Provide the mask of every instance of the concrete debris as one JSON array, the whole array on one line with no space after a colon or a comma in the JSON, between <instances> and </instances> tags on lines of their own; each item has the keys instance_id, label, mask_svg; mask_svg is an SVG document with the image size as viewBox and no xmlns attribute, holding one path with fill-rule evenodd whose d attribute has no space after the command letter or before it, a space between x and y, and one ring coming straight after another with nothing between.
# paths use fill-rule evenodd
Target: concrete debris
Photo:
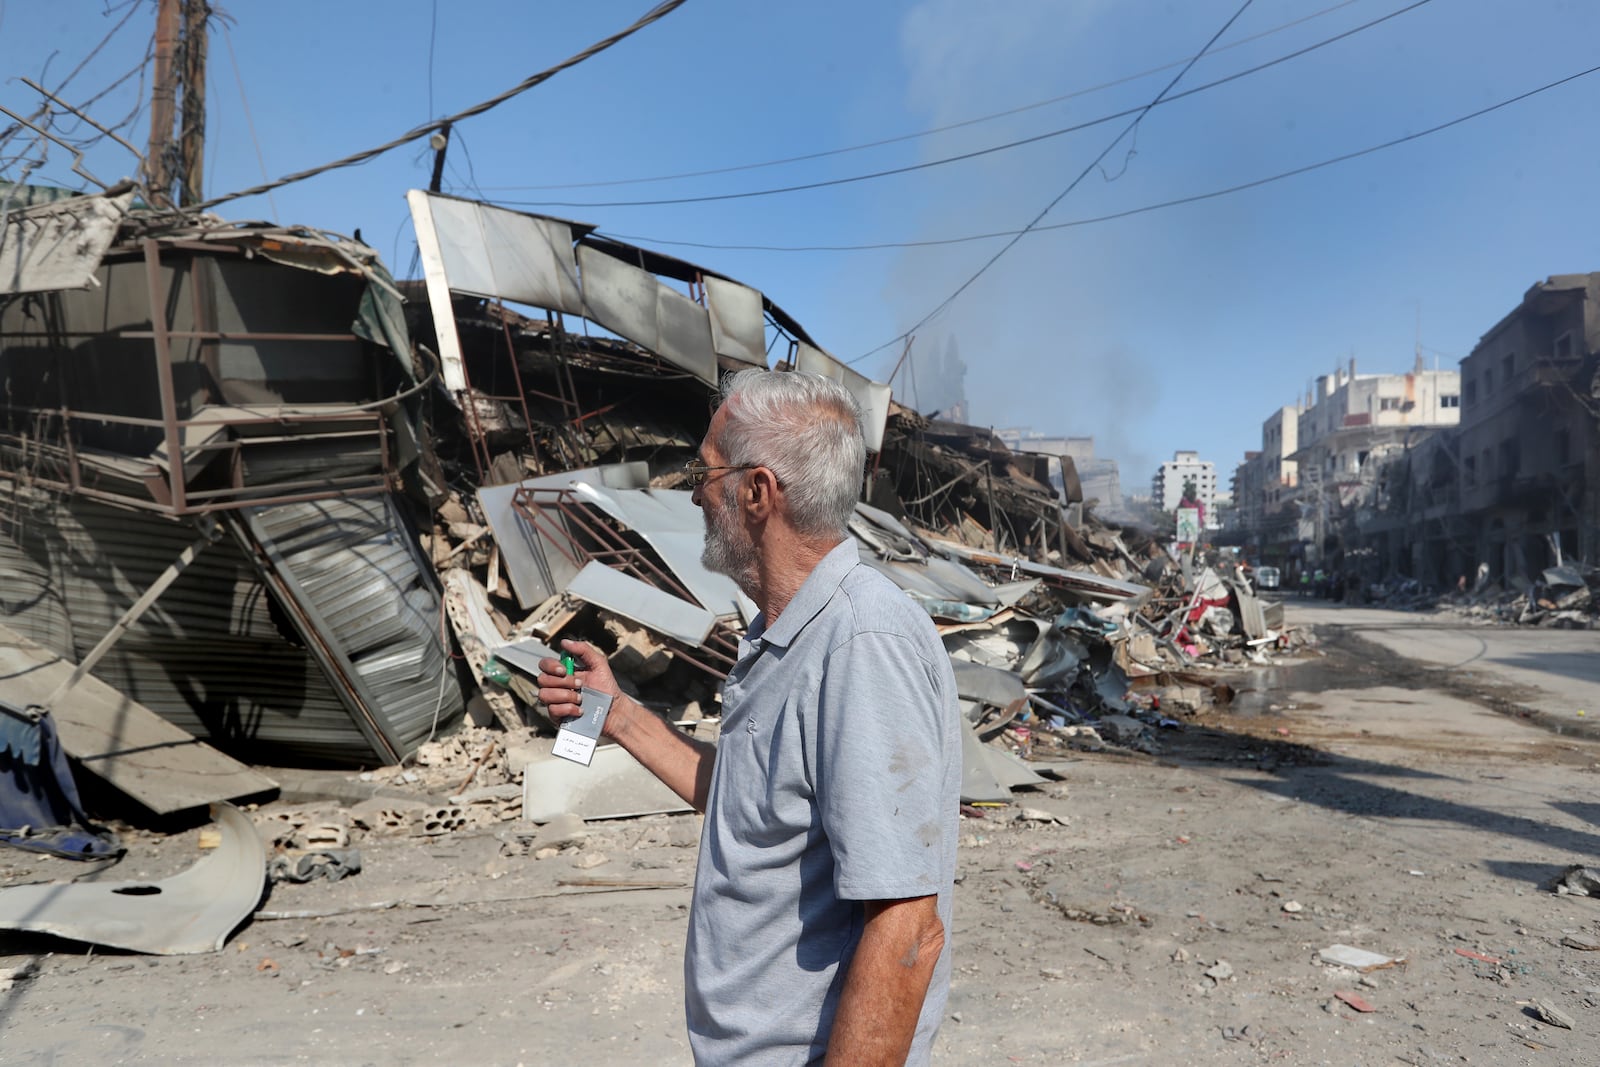
<instances>
[{"instance_id":1,"label":"concrete debris","mask_svg":"<svg viewBox=\"0 0 1600 1067\"><path fill-rule=\"evenodd\" d=\"M1600 868L1573 865L1569 867L1555 881L1551 887L1552 891L1560 895L1574 895L1600 897Z\"/></svg>"},{"instance_id":2,"label":"concrete debris","mask_svg":"<svg viewBox=\"0 0 1600 1067\"><path fill-rule=\"evenodd\" d=\"M1574 1029L1576 1023L1573 1017L1546 999L1538 999L1530 1002L1529 1006L1537 1017L1542 1021L1548 1024L1569 1030Z\"/></svg>"},{"instance_id":3,"label":"concrete debris","mask_svg":"<svg viewBox=\"0 0 1600 1067\"><path fill-rule=\"evenodd\" d=\"M1387 968L1404 962L1404 957L1393 957L1343 944L1334 944L1319 951L1318 956L1321 962L1331 965L1345 967L1364 973Z\"/></svg>"},{"instance_id":4,"label":"concrete debris","mask_svg":"<svg viewBox=\"0 0 1600 1067\"><path fill-rule=\"evenodd\" d=\"M357 849L343 848L283 852L273 856L268 865L268 879L273 882L305 883L320 879L336 881L361 871L361 852Z\"/></svg>"},{"instance_id":5,"label":"concrete debris","mask_svg":"<svg viewBox=\"0 0 1600 1067\"><path fill-rule=\"evenodd\" d=\"M1600 629L1600 568L1567 565L1545 569L1536 579L1502 583L1496 580L1448 591L1435 590L1410 579L1357 587L1353 582L1340 589L1329 588L1328 595L1402 611L1440 612L1481 623L1559 629Z\"/></svg>"}]
</instances>

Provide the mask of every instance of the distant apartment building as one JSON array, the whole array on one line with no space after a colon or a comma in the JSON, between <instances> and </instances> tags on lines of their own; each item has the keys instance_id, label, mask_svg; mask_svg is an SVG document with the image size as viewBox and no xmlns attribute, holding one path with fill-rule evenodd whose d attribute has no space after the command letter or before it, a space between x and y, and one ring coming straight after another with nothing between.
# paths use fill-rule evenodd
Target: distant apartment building
<instances>
[{"instance_id":1,"label":"distant apartment building","mask_svg":"<svg viewBox=\"0 0 1600 1067\"><path fill-rule=\"evenodd\" d=\"M1261 455L1263 467L1262 482L1263 495L1262 506L1264 521L1284 511L1287 505L1292 511L1294 492L1299 483L1298 464L1292 457L1298 452L1299 435L1298 431L1300 408L1293 406L1285 406L1276 410L1263 422Z\"/></svg>"},{"instance_id":2,"label":"distant apartment building","mask_svg":"<svg viewBox=\"0 0 1600 1067\"><path fill-rule=\"evenodd\" d=\"M1183 497L1185 484L1192 482L1198 499L1203 506L1207 523L1215 523L1217 496L1217 482L1214 463L1200 459L1197 451L1175 451L1173 460L1162 463L1152 478L1152 499L1161 511L1171 513L1177 508Z\"/></svg>"},{"instance_id":3,"label":"distant apartment building","mask_svg":"<svg viewBox=\"0 0 1600 1067\"><path fill-rule=\"evenodd\" d=\"M1259 558L1281 564L1287 560L1292 546L1310 536L1310 530L1302 524L1303 513L1298 496L1299 464L1294 457L1299 449L1299 406L1283 406L1273 411L1262 423L1260 452L1253 490L1258 494L1248 506L1252 521L1250 542Z\"/></svg>"},{"instance_id":4,"label":"distant apartment building","mask_svg":"<svg viewBox=\"0 0 1600 1067\"><path fill-rule=\"evenodd\" d=\"M1419 355L1416 368L1408 374L1357 375L1353 358L1347 371L1339 370L1332 375L1318 378L1310 402L1297 417L1297 449L1292 453L1301 482L1317 479L1322 485L1350 487L1361 483L1369 459L1378 451L1405 445L1420 430L1457 425L1461 416L1460 374L1454 370L1425 370Z\"/></svg>"},{"instance_id":5,"label":"distant apartment building","mask_svg":"<svg viewBox=\"0 0 1600 1067\"><path fill-rule=\"evenodd\" d=\"M1307 563L1314 564L1341 560L1347 550L1356 547L1357 527L1383 502L1384 484L1378 475L1396 454L1403 454L1440 429L1455 426L1461 418L1460 374L1454 370L1426 369L1420 356L1410 374L1357 375L1355 361L1327 376L1319 377L1296 419L1297 448L1287 456L1295 462L1298 485L1292 495L1299 508L1299 539L1308 543Z\"/></svg>"},{"instance_id":6,"label":"distant apartment building","mask_svg":"<svg viewBox=\"0 0 1600 1067\"><path fill-rule=\"evenodd\" d=\"M1243 461L1237 465L1230 479L1231 492L1236 505L1231 512L1226 526L1241 543L1252 547L1259 544L1259 538L1253 537L1262 526L1262 507L1265 496L1264 479L1265 464L1262 451L1247 451Z\"/></svg>"},{"instance_id":7,"label":"distant apartment building","mask_svg":"<svg viewBox=\"0 0 1600 1067\"><path fill-rule=\"evenodd\" d=\"M998 428L995 433L1011 450L1069 457L1072 461L1086 502L1094 502L1096 512L1103 516L1125 514L1117 460L1094 456L1094 436L1065 436L1040 433L1025 427ZM1058 490L1062 489L1062 474L1060 464L1051 464L1052 479Z\"/></svg>"}]
</instances>

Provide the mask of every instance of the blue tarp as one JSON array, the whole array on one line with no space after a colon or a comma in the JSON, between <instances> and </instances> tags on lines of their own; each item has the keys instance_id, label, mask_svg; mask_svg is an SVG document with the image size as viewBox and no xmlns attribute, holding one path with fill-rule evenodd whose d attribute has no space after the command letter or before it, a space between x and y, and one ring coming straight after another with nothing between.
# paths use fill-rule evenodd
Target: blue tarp
<instances>
[{"instance_id":1,"label":"blue tarp","mask_svg":"<svg viewBox=\"0 0 1600 1067\"><path fill-rule=\"evenodd\" d=\"M123 851L114 838L90 827L50 714L42 709L21 709L0 700L0 843L73 859L98 859L114 857Z\"/></svg>"}]
</instances>

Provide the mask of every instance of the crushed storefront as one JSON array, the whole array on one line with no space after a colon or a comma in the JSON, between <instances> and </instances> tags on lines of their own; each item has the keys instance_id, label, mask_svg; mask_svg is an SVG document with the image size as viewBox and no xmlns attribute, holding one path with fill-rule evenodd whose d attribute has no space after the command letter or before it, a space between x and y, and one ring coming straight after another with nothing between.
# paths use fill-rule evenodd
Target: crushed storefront
<instances>
[{"instance_id":1,"label":"crushed storefront","mask_svg":"<svg viewBox=\"0 0 1600 1067\"><path fill-rule=\"evenodd\" d=\"M0 568L5 575L0 621L14 637L77 664L109 636L93 674L138 706L235 755L257 762L369 763L398 760L459 713L463 699L438 636L440 598L435 574L418 546L404 489L426 485L420 418L426 376L415 373L397 291L370 248L314 230L241 225L134 209L129 194L56 201L13 213L6 222L7 268L0 294Z\"/></svg>"}]
</instances>

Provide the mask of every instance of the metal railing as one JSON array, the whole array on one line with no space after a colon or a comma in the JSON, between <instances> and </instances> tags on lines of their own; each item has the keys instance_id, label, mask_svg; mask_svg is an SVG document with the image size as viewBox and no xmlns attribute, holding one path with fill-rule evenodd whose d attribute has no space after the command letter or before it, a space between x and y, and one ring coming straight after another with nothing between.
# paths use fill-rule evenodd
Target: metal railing
<instances>
[{"instance_id":1,"label":"metal railing","mask_svg":"<svg viewBox=\"0 0 1600 1067\"><path fill-rule=\"evenodd\" d=\"M692 603L699 602L664 566L658 564L653 552L629 542L625 535L568 488L520 487L512 494L512 509L532 526L542 541L579 569L589 561L599 562ZM676 655L715 678L724 679L736 661L738 636L719 618L703 645L694 650L682 642L666 638Z\"/></svg>"}]
</instances>

